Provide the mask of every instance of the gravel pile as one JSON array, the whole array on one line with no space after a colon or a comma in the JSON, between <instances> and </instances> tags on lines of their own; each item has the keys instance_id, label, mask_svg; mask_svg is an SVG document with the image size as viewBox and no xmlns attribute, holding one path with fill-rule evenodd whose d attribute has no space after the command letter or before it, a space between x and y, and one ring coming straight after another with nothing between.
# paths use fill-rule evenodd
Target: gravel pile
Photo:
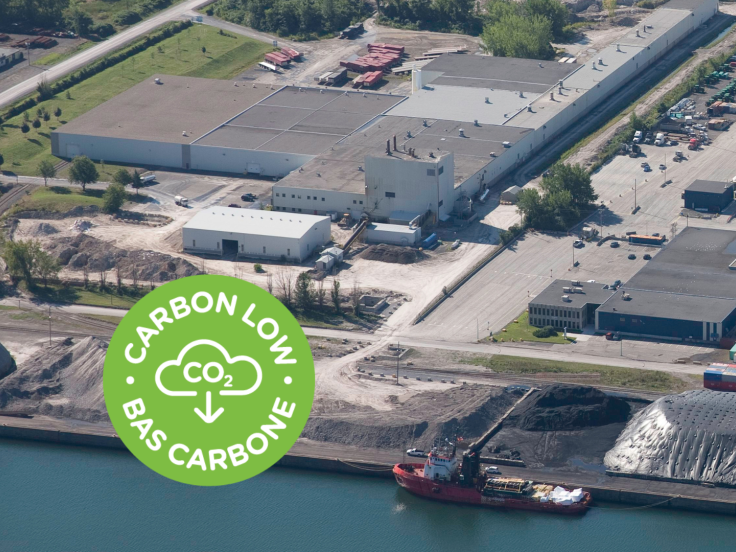
<instances>
[{"instance_id":1,"label":"gravel pile","mask_svg":"<svg viewBox=\"0 0 736 552\"><path fill-rule=\"evenodd\" d=\"M70 269L81 271L86 267L90 272L109 271L119 265L122 278L132 279L134 271L137 271L139 281L146 281L163 282L187 276L203 274L203 272L186 260L157 252L142 250L136 250L130 251L118 248L96 238L83 234L77 236L60 238L53 243L47 246L47 251L58 258L60 263Z\"/></svg>"}]
</instances>

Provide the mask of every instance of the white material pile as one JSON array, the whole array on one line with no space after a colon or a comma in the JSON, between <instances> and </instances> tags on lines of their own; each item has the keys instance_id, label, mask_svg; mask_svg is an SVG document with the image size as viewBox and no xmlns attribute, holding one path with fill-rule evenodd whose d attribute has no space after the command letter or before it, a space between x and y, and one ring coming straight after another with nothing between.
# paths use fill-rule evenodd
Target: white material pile
<instances>
[{"instance_id":1,"label":"white material pile","mask_svg":"<svg viewBox=\"0 0 736 552\"><path fill-rule=\"evenodd\" d=\"M548 495L548 500L554 503L564 505L570 505L579 502L583 499L584 494L581 488L570 491L558 486Z\"/></svg>"},{"instance_id":2,"label":"white material pile","mask_svg":"<svg viewBox=\"0 0 736 552\"><path fill-rule=\"evenodd\" d=\"M88 220L76 219L74 223L70 229L80 232L85 232L89 230L92 226L92 222Z\"/></svg>"}]
</instances>

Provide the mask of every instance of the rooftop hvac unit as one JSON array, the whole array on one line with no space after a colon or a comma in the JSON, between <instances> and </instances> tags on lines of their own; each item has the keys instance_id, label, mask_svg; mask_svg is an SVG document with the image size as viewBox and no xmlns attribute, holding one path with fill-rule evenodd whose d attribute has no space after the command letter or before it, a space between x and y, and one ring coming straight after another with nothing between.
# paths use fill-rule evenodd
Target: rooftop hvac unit
<instances>
[{"instance_id":1,"label":"rooftop hvac unit","mask_svg":"<svg viewBox=\"0 0 736 552\"><path fill-rule=\"evenodd\" d=\"M477 126L475 127L479 126L479 124L477 119L475 119L474 122L474 126Z\"/></svg>"},{"instance_id":2,"label":"rooftop hvac unit","mask_svg":"<svg viewBox=\"0 0 736 552\"><path fill-rule=\"evenodd\" d=\"M459 137L465 137L464 131L465 130L461 128L457 131L459 132Z\"/></svg>"},{"instance_id":3,"label":"rooftop hvac unit","mask_svg":"<svg viewBox=\"0 0 736 552\"><path fill-rule=\"evenodd\" d=\"M631 296L629 294L625 293L622 294L622 299L627 301L631 300Z\"/></svg>"},{"instance_id":4,"label":"rooftop hvac unit","mask_svg":"<svg viewBox=\"0 0 736 552\"><path fill-rule=\"evenodd\" d=\"M572 293L572 287L563 287L563 292L566 293Z\"/></svg>"},{"instance_id":5,"label":"rooftop hvac unit","mask_svg":"<svg viewBox=\"0 0 736 552\"><path fill-rule=\"evenodd\" d=\"M524 98L524 96L523 91L519 91L519 96L520 98Z\"/></svg>"},{"instance_id":6,"label":"rooftop hvac unit","mask_svg":"<svg viewBox=\"0 0 736 552\"><path fill-rule=\"evenodd\" d=\"M567 295L563 295L562 297L562 301L565 302L571 302L571 300L569 296Z\"/></svg>"},{"instance_id":7,"label":"rooftop hvac unit","mask_svg":"<svg viewBox=\"0 0 736 552\"><path fill-rule=\"evenodd\" d=\"M532 112L532 108L531 104L528 104L526 107L526 108L528 112Z\"/></svg>"},{"instance_id":8,"label":"rooftop hvac unit","mask_svg":"<svg viewBox=\"0 0 736 552\"><path fill-rule=\"evenodd\" d=\"M571 283L571 285L576 286L580 286L581 284L579 280L572 280Z\"/></svg>"},{"instance_id":9,"label":"rooftop hvac unit","mask_svg":"<svg viewBox=\"0 0 736 552\"><path fill-rule=\"evenodd\" d=\"M618 43L616 44L617 52L621 52L620 45L620 43Z\"/></svg>"},{"instance_id":10,"label":"rooftop hvac unit","mask_svg":"<svg viewBox=\"0 0 736 552\"><path fill-rule=\"evenodd\" d=\"M486 104L490 104L490 102L489 97L485 97L485 102Z\"/></svg>"},{"instance_id":11,"label":"rooftop hvac unit","mask_svg":"<svg viewBox=\"0 0 736 552\"><path fill-rule=\"evenodd\" d=\"M602 58L599 57L598 62L599 65L603 65L603 61Z\"/></svg>"},{"instance_id":12,"label":"rooftop hvac unit","mask_svg":"<svg viewBox=\"0 0 736 552\"><path fill-rule=\"evenodd\" d=\"M156 77L155 80L154 78L155 84L161 84L161 82L160 78Z\"/></svg>"},{"instance_id":13,"label":"rooftop hvac unit","mask_svg":"<svg viewBox=\"0 0 736 552\"><path fill-rule=\"evenodd\" d=\"M550 92L550 100L554 101L554 93L552 92Z\"/></svg>"},{"instance_id":14,"label":"rooftop hvac unit","mask_svg":"<svg viewBox=\"0 0 736 552\"><path fill-rule=\"evenodd\" d=\"M496 152L492 152L494 151L490 152L490 157L495 158L496 156Z\"/></svg>"},{"instance_id":15,"label":"rooftop hvac unit","mask_svg":"<svg viewBox=\"0 0 736 552\"><path fill-rule=\"evenodd\" d=\"M504 141L502 144L504 148L509 148L511 147L511 143L507 141Z\"/></svg>"}]
</instances>

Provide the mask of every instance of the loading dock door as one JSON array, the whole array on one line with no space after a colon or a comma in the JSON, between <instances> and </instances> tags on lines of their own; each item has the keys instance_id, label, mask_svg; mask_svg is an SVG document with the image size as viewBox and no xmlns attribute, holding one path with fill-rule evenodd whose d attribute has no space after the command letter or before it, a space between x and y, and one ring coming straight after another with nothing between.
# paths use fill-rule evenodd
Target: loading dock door
<instances>
[{"instance_id":1,"label":"loading dock door","mask_svg":"<svg viewBox=\"0 0 736 552\"><path fill-rule=\"evenodd\" d=\"M73 158L78 156L81 154L80 147L79 145L73 144L68 144L66 148L66 153L68 158Z\"/></svg>"},{"instance_id":2,"label":"loading dock door","mask_svg":"<svg viewBox=\"0 0 736 552\"><path fill-rule=\"evenodd\" d=\"M250 174L260 174L261 172L261 168L259 164L255 163L249 163L248 162L246 171Z\"/></svg>"},{"instance_id":3,"label":"loading dock door","mask_svg":"<svg viewBox=\"0 0 736 552\"><path fill-rule=\"evenodd\" d=\"M223 252L223 256L233 256L237 255L238 251L238 240L232 240L222 239Z\"/></svg>"}]
</instances>

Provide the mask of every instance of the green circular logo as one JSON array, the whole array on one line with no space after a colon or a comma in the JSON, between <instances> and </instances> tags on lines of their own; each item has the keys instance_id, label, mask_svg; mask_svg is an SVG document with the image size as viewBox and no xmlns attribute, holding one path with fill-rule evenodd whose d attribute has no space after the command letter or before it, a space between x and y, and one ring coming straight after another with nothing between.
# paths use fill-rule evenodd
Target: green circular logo
<instances>
[{"instance_id":1,"label":"green circular logo","mask_svg":"<svg viewBox=\"0 0 736 552\"><path fill-rule=\"evenodd\" d=\"M314 397L315 379L314 365L308 341L295 318L277 299L255 285L231 277L208 275L189 277L165 284L142 298L123 319L114 334L106 355L103 380L106 406L114 427L129 450L143 463L165 477L188 484L212 486L239 482L261 473L283 457L297 440L307 421Z\"/></svg>"}]
</instances>

